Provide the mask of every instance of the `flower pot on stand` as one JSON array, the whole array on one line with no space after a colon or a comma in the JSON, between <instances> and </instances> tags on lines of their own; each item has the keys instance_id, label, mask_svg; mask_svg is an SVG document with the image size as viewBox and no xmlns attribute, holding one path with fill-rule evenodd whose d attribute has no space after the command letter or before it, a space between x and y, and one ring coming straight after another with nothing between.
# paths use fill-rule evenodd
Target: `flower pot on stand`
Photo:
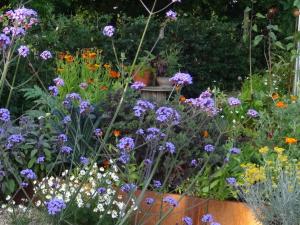
<instances>
[{"instance_id":1,"label":"flower pot on stand","mask_svg":"<svg viewBox=\"0 0 300 225\"><path fill-rule=\"evenodd\" d=\"M157 83L158 81L159 86L164 87L172 87L172 83L168 80L171 78L167 77L159 77L158 75L157 79Z\"/></svg>"},{"instance_id":2,"label":"flower pot on stand","mask_svg":"<svg viewBox=\"0 0 300 225\"><path fill-rule=\"evenodd\" d=\"M143 83L147 86L151 86L153 82L153 74L152 70L148 69L146 69L142 71L135 71L133 76L133 80L136 82L139 81L137 82L141 82Z\"/></svg>"}]
</instances>

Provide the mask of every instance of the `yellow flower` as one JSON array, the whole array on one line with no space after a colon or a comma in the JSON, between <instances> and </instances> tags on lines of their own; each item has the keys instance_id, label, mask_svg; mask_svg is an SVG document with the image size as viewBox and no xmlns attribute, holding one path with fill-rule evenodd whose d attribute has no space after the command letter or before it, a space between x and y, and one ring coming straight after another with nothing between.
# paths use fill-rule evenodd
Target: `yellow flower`
<instances>
[{"instance_id":1,"label":"yellow flower","mask_svg":"<svg viewBox=\"0 0 300 225\"><path fill-rule=\"evenodd\" d=\"M252 163L248 163L246 164L242 164L241 166L245 169L244 176L245 181L249 184L253 184L259 181L262 181L266 179L265 174L265 170L264 168Z\"/></svg>"},{"instance_id":2,"label":"yellow flower","mask_svg":"<svg viewBox=\"0 0 300 225\"><path fill-rule=\"evenodd\" d=\"M283 148L278 147L274 147L274 151L278 154L281 155L285 149Z\"/></svg>"},{"instance_id":3,"label":"yellow flower","mask_svg":"<svg viewBox=\"0 0 300 225\"><path fill-rule=\"evenodd\" d=\"M259 153L264 154L266 154L269 150L270 149L266 146L264 147L263 147L259 149Z\"/></svg>"},{"instance_id":4,"label":"yellow flower","mask_svg":"<svg viewBox=\"0 0 300 225\"><path fill-rule=\"evenodd\" d=\"M280 155L282 154L278 155L278 159L279 161L284 163L288 161L288 157L285 155Z\"/></svg>"}]
</instances>

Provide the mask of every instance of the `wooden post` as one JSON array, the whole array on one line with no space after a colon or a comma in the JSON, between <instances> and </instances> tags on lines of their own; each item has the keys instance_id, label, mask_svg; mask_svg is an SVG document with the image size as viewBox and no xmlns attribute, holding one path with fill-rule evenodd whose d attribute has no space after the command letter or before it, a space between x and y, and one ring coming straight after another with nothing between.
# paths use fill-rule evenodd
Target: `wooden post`
<instances>
[{"instance_id":1,"label":"wooden post","mask_svg":"<svg viewBox=\"0 0 300 225\"><path fill-rule=\"evenodd\" d=\"M297 44L297 55L295 65L295 73L293 87L293 94L297 96L299 96L300 94L300 63L300 41L298 41ZM298 26L296 27L298 27L297 31L300 32L300 16L298 16L298 21L297 19Z\"/></svg>"}]
</instances>

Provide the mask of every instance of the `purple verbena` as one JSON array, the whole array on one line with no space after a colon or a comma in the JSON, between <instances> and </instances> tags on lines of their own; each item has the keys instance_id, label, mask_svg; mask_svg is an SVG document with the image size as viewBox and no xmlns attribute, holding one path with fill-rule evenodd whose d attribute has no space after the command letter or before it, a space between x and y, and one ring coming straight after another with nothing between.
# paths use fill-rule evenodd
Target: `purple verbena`
<instances>
[{"instance_id":1,"label":"purple verbena","mask_svg":"<svg viewBox=\"0 0 300 225\"><path fill-rule=\"evenodd\" d=\"M171 10L170 10L166 12L166 17L171 20L176 20L177 18L177 13L175 11Z\"/></svg>"},{"instance_id":2,"label":"purple verbena","mask_svg":"<svg viewBox=\"0 0 300 225\"><path fill-rule=\"evenodd\" d=\"M151 102L144 100L138 100L133 109L134 111L134 113L136 117L140 117L145 114L148 110L153 110L155 108L154 104L151 103Z\"/></svg>"},{"instance_id":3,"label":"purple verbena","mask_svg":"<svg viewBox=\"0 0 300 225\"><path fill-rule=\"evenodd\" d=\"M191 217L186 217L188 216L184 217L183 216L182 220L184 224L185 225L193 225L193 221Z\"/></svg>"},{"instance_id":4,"label":"purple verbena","mask_svg":"<svg viewBox=\"0 0 300 225\"><path fill-rule=\"evenodd\" d=\"M19 144L23 142L24 140L25 142L25 138L20 134L13 134L9 136L7 140L7 143L6 148L9 149L13 148L16 144Z\"/></svg>"},{"instance_id":5,"label":"purple verbena","mask_svg":"<svg viewBox=\"0 0 300 225\"><path fill-rule=\"evenodd\" d=\"M115 32L115 28L113 26L109 25L107 26L105 26L103 30L103 35L108 37L112 37L113 36Z\"/></svg>"},{"instance_id":6,"label":"purple verbena","mask_svg":"<svg viewBox=\"0 0 300 225\"><path fill-rule=\"evenodd\" d=\"M66 208L66 204L65 203L62 199L54 198L50 200L51 201L46 202L46 204L49 216L50 215L55 215L59 214L62 210Z\"/></svg>"},{"instance_id":7,"label":"purple verbena","mask_svg":"<svg viewBox=\"0 0 300 225\"><path fill-rule=\"evenodd\" d=\"M154 188L160 188L162 185L160 181L158 180L153 180L153 184Z\"/></svg>"},{"instance_id":8,"label":"purple verbena","mask_svg":"<svg viewBox=\"0 0 300 225\"><path fill-rule=\"evenodd\" d=\"M232 177L228 177L230 178L226 178L226 181L229 185L234 186L236 183L236 178Z\"/></svg>"},{"instance_id":9,"label":"purple verbena","mask_svg":"<svg viewBox=\"0 0 300 225\"><path fill-rule=\"evenodd\" d=\"M256 118L259 117L259 113L255 110L254 109L250 109L247 111L247 115L252 118Z\"/></svg>"},{"instance_id":10,"label":"purple verbena","mask_svg":"<svg viewBox=\"0 0 300 225\"><path fill-rule=\"evenodd\" d=\"M159 148L160 151L165 151L170 153L173 154L176 152L176 148L174 144L171 142L167 142L165 143L161 146Z\"/></svg>"},{"instance_id":11,"label":"purple verbena","mask_svg":"<svg viewBox=\"0 0 300 225\"><path fill-rule=\"evenodd\" d=\"M47 50L43 51L40 55L40 56L43 60L47 60L52 58L53 57L50 51Z\"/></svg>"},{"instance_id":12,"label":"purple verbena","mask_svg":"<svg viewBox=\"0 0 300 225\"><path fill-rule=\"evenodd\" d=\"M106 188L104 187L100 187L97 189L97 193L102 194L106 193Z\"/></svg>"},{"instance_id":13,"label":"purple verbena","mask_svg":"<svg viewBox=\"0 0 300 225\"><path fill-rule=\"evenodd\" d=\"M87 157L81 156L80 159L80 163L84 165L88 165L89 163L89 159Z\"/></svg>"},{"instance_id":14,"label":"purple verbena","mask_svg":"<svg viewBox=\"0 0 300 225\"><path fill-rule=\"evenodd\" d=\"M192 78L190 74L186 73L183 73L179 72L177 73L172 77L168 80L172 83L172 84L178 86L182 86L189 85L193 83L192 80Z\"/></svg>"},{"instance_id":15,"label":"purple verbena","mask_svg":"<svg viewBox=\"0 0 300 225\"><path fill-rule=\"evenodd\" d=\"M10 113L8 109L4 108L0 108L0 120L4 122L6 122L10 121Z\"/></svg>"},{"instance_id":16,"label":"purple verbena","mask_svg":"<svg viewBox=\"0 0 300 225\"><path fill-rule=\"evenodd\" d=\"M58 77L54 79L53 80L53 81L57 87L61 87L64 86L64 80L62 78Z\"/></svg>"},{"instance_id":17,"label":"purple verbena","mask_svg":"<svg viewBox=\"0 0 300 225\"><path fill-rule=\"evenodd\" d=\"M18 48L18 52L19 56L23 57L24 58L25 58L29 55L30 51L28 47L24 45L22 45Z\"/></svg>"},{"instance_id":18,"label":"purple verbena","mask_svg":"<svg viewBox=\"0 0 300 225\"><path fill-rule=\"evenodd\" d=\"M49 86L48 89L51 95L53 96L57 96L59 92L58 88L56 87L58 86Z\"/></svg>"},{"instance_id":19,"label":"purple verbena","mask_svg":"<svg viewBox=\"0 0 300 225\"><path fill-rule=\"evenodd\" d=\"M124 184L121 186L121 190L126 193L129 193L136 190L137 186L136 185L132 183L127 183L129 184Z\"/></svg>"},{"instance_id":20,"label":"purple verbena","mask_svg":"<svg viewBox=\"0 0 300 225\"><path fill-rule=\"evenodd\" d=\"M204 146L204 150L207 152L213 152L215 150L215 146L211 145L212 144L208 144Z\"/></svg>"},{"instance_id":21,"label":"purple verbena","mask_svg":"<svg viewBox=\"0 0 300 225\"><path fill-rule=\"evenodd\" d=\"M137 81L135 82L131 85L131 88L134 90L139 90L145 87L146 86L143 82Z\"/></svg>"},{"instance_id":22,"label":"purple verbena","mask_svg":"<svg viewBox=\"0 0 300 225\"><path fill-rule=\"evenodd\" d=\"M24 177L30 180L34 180L38 178L37 177L35 173L30 169L25 169L21 171L20 174Z\"/></svg>"},{"instance_id":23,"label":"purple verbena","mask_svg":"<svg viewBox=\"0 0 300 225\"><path fill-rule=\"evenodd\" d=\"M241 105L241 101L237 98L233 97L229 97L228 100L227 99L229 105L232 106L237 106Z\"/></svg>"},{"instance_id":24,"label":"purple verbena","mask_svg":"<svg viewBox=\"0 0 300 225\"><path fill-rule=\"evenodd\" d=\"M160 107L156 112L156 120L162 123L169 123L173 125L175 125L179 124L180 120L180 114L174 109L170 107Z\"/></svg>"},{"instance_id":25,"label":"purple verbena","mask_svg":"<svg viewBox=\"0 0 300 225\"><path fill-rule=\"evenodd\" d=\"M89 101L81 101L79 106L80 110L80 114L87 114L91 112L93 112L94 108L90 103Z\"/></svg>"},{"instance_id":26,"label":"purple verbena","mask_svg":"<svg viewBox=\"0 0 300 225\"><path fill-rule=\"evenodd\" d=\"M42 164L45 160L45 156L39 156L36 161L37 164Z\"/></svg>"},{"instance_id":27,"label":"purple verbena","mask_svg":"<svg viewBox=\"0 0 300 225\"><path fill-rule=\"evenodd\" d=\"M160 139L165 137L166 135L163 133L162 133L160 129L153 127L149 128L146 131L146 141L160 140Z\"/></svg>"},{"instance_id":28,"label":"purple verbena","mask_svg":"<svg viewBox=\"0 0 300 225\"><path fill-rule=\"evenodd\" d=\"M119 150L124 151L129 151L133 150L135 146L134 139L130 137L124 137L120 139L118 144L117 146Z\"/></svg>"},{"instance_id":29,"label":"purple verbena","mask_svg":"<svg viewBox=\"0 0 300 225\"><path fill-rule=\"evenodd\" d=\"M65 154L69 154L73 151L71 147L67 146L62 146L60 150L61 153Z\"/></svg>"},{"instance_id":30,"label":"purple verbena","mask_svg":"<svg viewBox=\"0 0 300 225\"><path fill-rule=\"evenodd\" d=\"M202 222L209 223L213 222L213 216L210 214L207 214L203 215L203 216L201 220Z\"/></svg>"},{"instance_id":31,"label":"purple verbena","mask_svg":"<svg viewBox=\"0 0 300 225\"><path fill-rule=\"evenodd\" d=\"M154 198L149 197L145 199L146 204L151 205L155 202Z\"/></svg>"},{"instance_id":32,"label":"purple verbena","mask_svg":"<svg viewBox=\"0 0 300 225\"><path fill-rule=\"evenodd\" d=\"M228 151L232 154L240 154L241 150L241 149L234 147L232 148Z\"/></svg>"},{"instance_id":33,"label":"purple verbena","mask_svg":"<svg viewBox=\"0 0 300 225\"><path fill-rule=\"evenodd\" d=\"M163 202L169 204L170 206L177 207L178 205L178 204L177 200L176 200L170 196L165 197L163 198Z\"/></svg>"}]
</instances>

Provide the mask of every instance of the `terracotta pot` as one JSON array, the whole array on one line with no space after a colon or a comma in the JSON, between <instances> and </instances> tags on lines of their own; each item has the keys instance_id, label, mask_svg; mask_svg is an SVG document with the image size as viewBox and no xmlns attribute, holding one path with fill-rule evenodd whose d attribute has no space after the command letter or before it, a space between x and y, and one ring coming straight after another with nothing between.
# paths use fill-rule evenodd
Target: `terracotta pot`
<instances>
[{"instance_id":1,"label":"terracotta pot","mask_svg":"<svg viewBox=\"0 0 300 225\"><path fill-rule=\"evenodd\" d=\"M142 71L136 72L134 72L133 79L135 81L143 82L146 86L151 86L153 82L153 72L149 69L148 71L147 69Z\"/></svg>"},{"instance_id":2,"label":"terracotta pot","mask_svg":"<svg viewBox=\"0 0 300 225\"><path fill-rule=\"evenodd\" d=\"M171 225L182 224L182 218L189 215L193 220L193 225L203 225L201 219L204 214L209 213L213 215L215 221L223 225L262 225L258 223L251 211L244 203L239 202L210 200L187 196L184 196L180 201L178 205L159 225ZM155 192L146 191L145 198L150 197L154 198L155 202L152 206L148 205L143 201L142 205L135 216L134 220L139 222L135 224L152 225L156 224L159 220L161 212L161 205L162 207L162 215L167 212L172 207L165 203L161 203L163 197L170 196L175 199L179 201L180 195L168 194L162 195ZM138 190L137 195L140 193Z\"/></svg>"},{"instance_id":3,"label":"terracotta pot","mask_svg":"<svg viewBox=\"0 0 300 225\"><path fill-rule=\"evenodd\" d=\"M157 77L157 81L159 85L159 86L164 87L172 87L172 83L168 80L171 78L167 77Z\"/></svg>"}]
</instances>

